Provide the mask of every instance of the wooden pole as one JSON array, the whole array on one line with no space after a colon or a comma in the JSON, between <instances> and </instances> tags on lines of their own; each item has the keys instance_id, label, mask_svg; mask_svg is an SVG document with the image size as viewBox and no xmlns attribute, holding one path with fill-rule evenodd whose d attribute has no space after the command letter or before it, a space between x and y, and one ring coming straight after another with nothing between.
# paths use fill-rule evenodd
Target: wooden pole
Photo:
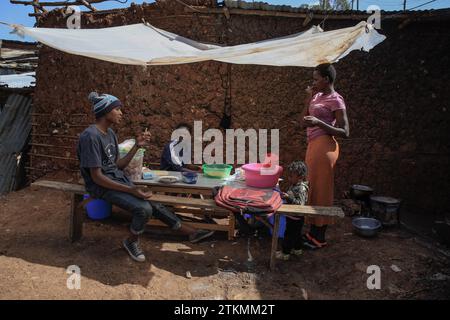
<instances>
[{"instance_id":1,"label":"wooden pole","mask_svg":"<svg viewBox=\"0 0 450 320\"><path fill-rule=\"evenodd\" d=\"M404 0L403 5L403 11L406 11L406 4L407 0Z\"/></svg>"},{"instance_id":2,"label":"wooden pole","mask_svg":"<svg viewBox=\"0 0 450 320\"><path fill-rule=\"evenodd\" d=\"M67 1L55 2L42 2L38 4L41 6L60 6L79 5L86 5L82 2L86 2L90 5L91 4L100 3L108 0L74 0L71 2ZM33 5L34 5L34 0L33 1L29 0L30 1L16 0L10 0L11 5L12 4Z\"/></svg>"},{"instance_id":3,"label":"wooden pole","mask_svg":"<svg viewBox=\"0 0 450 320\"><path fill-rule=\"evenodd\" d=\"M89 9L93 11L97 11L97 9L90 4L90 3L85 0L80 0L83 4L85 6Z\"/></svg>"},{"instance_id":4,"label":"wooden pole","mask_svg":"<svg viewBox=\"0 0 450 320\"><path fill-rule=\"evenodd\" d=\"M33 3L34 13L37 14L39 13L39 9L36 7L39 5L38 2L40 0L33 0ZM36 15L35 17L36 21L37 24L38 22L39 16Z\"/></svg>"}]
</instances>

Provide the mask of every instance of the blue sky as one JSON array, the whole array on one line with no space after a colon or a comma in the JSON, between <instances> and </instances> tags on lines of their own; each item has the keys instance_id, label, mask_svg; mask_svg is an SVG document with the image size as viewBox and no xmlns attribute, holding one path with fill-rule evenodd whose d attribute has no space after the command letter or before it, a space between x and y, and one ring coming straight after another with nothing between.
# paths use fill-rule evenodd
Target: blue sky
<instances>
[{"instance_id":1,"label":"blue sky","mask_svg":"<svg viewBox=\"0 0 450 320\"><path fill-rule=\"evenodd\" d=\"M9 0L0 0L0 21L10 23L21 24L27 26L33 26L35 22L34 18L27 15L33 11L32 7L28 6L10 4ZM378 5L384 10L401 10L403 7L403 0L360 0L360 11L366 8L370 5ZM139 4L145 1L146 3L154 2L150 0L128 0L129 3L123 4L113 1L109 1L104 3L95 4L95 7L102 10L114 8L127 7L133 2ZM318 0L261 0L271 4L298 6L305 3L308 4L314 4ZM437 0L434 2L419 8L417 10L448 8L450 7L450 0ZM32 41L32 39L22 39L9 33L10 29L6 26L0 24L0 39L6 39ZM407 0L407 8L411 8L425 3L431 0Z\"/></svg>"}]
</instances>

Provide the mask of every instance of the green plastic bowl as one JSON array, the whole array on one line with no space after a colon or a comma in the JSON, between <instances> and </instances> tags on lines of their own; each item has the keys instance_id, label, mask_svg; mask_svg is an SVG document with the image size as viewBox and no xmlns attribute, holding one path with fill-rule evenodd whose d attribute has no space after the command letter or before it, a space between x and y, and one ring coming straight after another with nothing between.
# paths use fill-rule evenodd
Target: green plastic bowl
<instances>
[{"instance_id":1,"label":"green plastic bowl","mask_svg":"<svg viewBox=\"0 0 450 320\"><path fill-rule=\"evenodd\" d=\"M203 172L206 176L213 178L222 179L229 177L233 166L226 164L205 164L202 166Z\"/></svg>"}]
</instances>

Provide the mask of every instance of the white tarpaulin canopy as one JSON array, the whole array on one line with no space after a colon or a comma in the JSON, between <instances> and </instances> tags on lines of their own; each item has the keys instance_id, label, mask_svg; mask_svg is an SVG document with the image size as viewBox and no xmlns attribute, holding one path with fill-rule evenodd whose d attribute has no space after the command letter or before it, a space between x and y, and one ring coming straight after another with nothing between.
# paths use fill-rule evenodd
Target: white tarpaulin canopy
<instances>
[{"instance_id":1,"label":"white tarpaulin canopy","mask_svg":"<svg viewBox=\"0 0 450 320\"><path fill-rule=\"evenodd\" d=\"M336 62L353 50L361 50L368 51L384 40L385 36L380 34L369 24L363 21L354 26L325 32L315 26L304 32L282 37L253 43L224 47L197 42L154 27L148 24L138 24L99 29L68 29L46 28L30 28L19 25L12 25L17 33L29 36L50 47L69 53L122 64L141 65L159 65L188 63L213 60L237 64L252 64L278 66L293 66L312 67L325 62Z\"/></svg>"}]
</instances>

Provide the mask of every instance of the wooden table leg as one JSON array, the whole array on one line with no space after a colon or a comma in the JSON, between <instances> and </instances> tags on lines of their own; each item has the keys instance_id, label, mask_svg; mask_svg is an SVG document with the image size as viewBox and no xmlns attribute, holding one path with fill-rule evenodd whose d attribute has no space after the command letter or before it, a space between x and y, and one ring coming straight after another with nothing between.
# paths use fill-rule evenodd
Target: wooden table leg
<instances>
[{"instance_id":1,"label":"wooden table leg","mask_svg":"<svg viewBox=\"0 0 450 320\"><path fill-rule=\"evenodd\" d=\"M275 218L274 225L272 231L272 243L270 261L270 270L273 271L275 267L276 258L276 254L278 243L278 233L280 222L280 215L276 213L275 214Z\"/></svg>"},{"instance_id":2,"label":"wooden table leg","mask_svg":"<svg viewBox=\"0 0 450 320\"><path fill-rule=\"evenodd\" d=\"M71 209L69 225L69 237L72 242L74 242L78 240L82 237L82 233L84 216L83 196L79 194L72 194L71 199Z\"/></svg>"}]
</instances>

